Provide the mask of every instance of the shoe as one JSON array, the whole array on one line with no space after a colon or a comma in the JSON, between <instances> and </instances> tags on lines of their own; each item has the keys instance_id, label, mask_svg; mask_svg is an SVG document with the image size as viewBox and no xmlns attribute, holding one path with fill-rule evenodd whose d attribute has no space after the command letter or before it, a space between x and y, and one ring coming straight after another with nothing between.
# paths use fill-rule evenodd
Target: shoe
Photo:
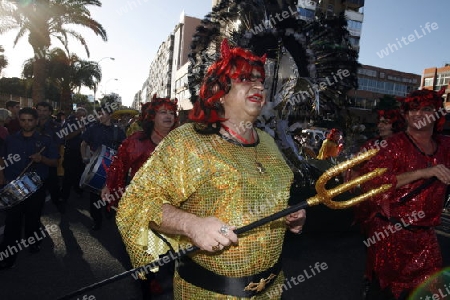
<instances>
[{"instance_id":1,"label":"shoe","mask_svg":"<svg viewBox=\"0 0 450 300\"><path fill-rule=\"evenodd\" d=\"M101 227L101 223L94 223L91 228L91 230L96 231L100 230L102 226Z\"/></svg>"},{"instance_id":2,"label":"shoe","mask_svg":"<svg viewBox=\"0 0 450 300\"><path fill-rule=\"evenodd\" d=\"M40 252L41 248L40 249L40 245L36 244L32 244L34 245L30 245L29 250L30 253L33 254Z\"/></svg>"},{"instance_id":3,"label":"shoe","mask_svg":"<svg viewBox=\"0 0 450 300\"><path fill-rule=\"evenodd\" d=\"M15 264L16 263L12 262L1 261L0 264L0 270L5 270L13 268Z\"/></svg>"}]
</instances>

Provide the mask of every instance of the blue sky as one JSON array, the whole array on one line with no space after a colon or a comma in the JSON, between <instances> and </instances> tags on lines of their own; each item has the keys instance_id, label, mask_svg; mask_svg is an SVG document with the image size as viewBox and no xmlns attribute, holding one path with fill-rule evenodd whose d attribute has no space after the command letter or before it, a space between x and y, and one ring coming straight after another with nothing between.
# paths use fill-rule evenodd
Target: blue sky
<instances>
[{"instance_id":1,"label":"blue sky","mask_svg":"<svg viewBox=\"0 0 450 300\"><path fill-rule=\"evenodd\" d=\"M202 18L210 11L212 0L168 0L164 1L148 0L102 0L103 5L101 9L91 8L93 17L106 28L109 39L106 43L87 30L84 34L91 52L90 60L98 61L105 57L115 57L114 61L107 59L102 60L103 79L99 87L99 94L115 92L121 95L125 105L130 105L134 95L141 87L148 75L149 66L162 42L166 40L178 22L183 9L187 15ZM365 0L364 21L362 28L361 47L359 58L360 63L417 74L421 74L423 69L434 66L439 67L450 62L449 51L445 48L450 46L448 14L450 10L450 0ZM1 74L8 77L19 76L24 59L32 57L32 51L25 37L12 49L13 34L0 35L0 44L5 47L5 54L11 65ZM70 45L71 50L87 60L86 54L76 41ZM85 89L83 93L94 93Z\"/></svg>"},{"instance_id":2,"label":"blue sky","mask_svg":"<svg viewBox=\"0 0 450 300\"><path fill-rule=\"evenodd\" d=\"M450 1L444 0L366 0L364 8L364 22L362 26L361 48L359 56L360 63L422 75L423 69L430 67L441 67L446 63L450 63L450 57L448 49L450 42L449 36L450 26L448 15L450 11ZM389 56L379 57L382 49L389 52ZM426 26L427 22L434 25L434 29ZM411 43L407 40L409 35L413 35ZM395 50L394 43L399 50Z\"/></svg>"}]
</instances>

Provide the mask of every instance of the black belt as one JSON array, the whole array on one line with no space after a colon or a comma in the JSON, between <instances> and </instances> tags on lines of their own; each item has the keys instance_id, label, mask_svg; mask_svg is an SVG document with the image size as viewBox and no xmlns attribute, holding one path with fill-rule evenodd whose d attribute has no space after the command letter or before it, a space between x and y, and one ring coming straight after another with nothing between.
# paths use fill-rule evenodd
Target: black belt
<instances>
[{"instance_id":1,"label":"black belt","mask_svg":"<svg viewBox=\"0 0 450 300\"><path fill-rule=\"evenodd\" d=\"M257 274L243 277L229 277L217 274L199 265L186 256L185 256L180 259L180 263L178 264L177 271L181 278L189 283L206 290L225 295L229 295L239 297L250 297L254 296L268 287L274 282L281 270L281 258L270 268Z\"/></svg>"}]
</instances>

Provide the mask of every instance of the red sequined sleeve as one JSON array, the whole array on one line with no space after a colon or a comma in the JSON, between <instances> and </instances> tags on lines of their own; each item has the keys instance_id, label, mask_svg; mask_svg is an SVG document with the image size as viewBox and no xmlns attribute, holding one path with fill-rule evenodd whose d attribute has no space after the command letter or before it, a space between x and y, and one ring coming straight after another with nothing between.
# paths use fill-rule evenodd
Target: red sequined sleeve
<instances>
[{"instance_id":1,"label":"red sequined sleeve","mask_svg":"<svg viewBox=\"0 0 450 300\"><path fill-rule=\"evenodd\" d=\"M389 190L378 196L373 197L361 205L361 207L371 208L372 215L366 217L370 220L374 213L381 210L385 216L389 216L389 202L395 198L395 194L399 165L403 164L405 153L400 152L398 145L396 146L396 142L394 139L390 139L387 147L380 149L376 156L371 159L366 163L364 165L361 173L365 174L377 168L386 168L387 170L381 175L362 185L362 188L364 192L371 190L380 186L383 184L391 184L391 188Z\"/></svg>"},{"instance_id":2,"label":"red sequined sleeve","mask_svg":"<svg viewBox=\"0 0 450 300\"><path fill-rule=\"evenodd\" d=\"M129 154L129 149L134 145L134 139L130 138L126 138L120 146L117 153L114 157L109 169L108 168L106 183L111 192L116 191L124 191L126 182L126 177L131 165L131 162Z\"/></svg>"}]
</instances>

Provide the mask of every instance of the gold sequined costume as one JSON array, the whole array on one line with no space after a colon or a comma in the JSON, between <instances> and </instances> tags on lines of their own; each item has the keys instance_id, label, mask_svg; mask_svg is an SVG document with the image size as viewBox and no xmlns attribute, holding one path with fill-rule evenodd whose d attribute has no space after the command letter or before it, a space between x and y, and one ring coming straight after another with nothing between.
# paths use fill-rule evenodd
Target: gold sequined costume
<instances>
[{"instance_id":1,"label":"gold sequined costume","mask_svg":"<svg viewBox=\"0 0 450 300\"><path fill-rule=\"evenodd\" d=\"M162 142L151 157L136 174L121 200L117 216L117 224L134 267L146 265L170 249L148 229L150 220L160 225L162 216L162 204L168 203L201 217L215 216L225 223L239 227L286 208L293 175L271 137L261 130L257 130L259 139L254 145L237 145L219 135L201 135L195 132L192 124L186 124L171 132ZM232 277L240 277L256 274L273 266L280 256L286 227L283 218L252 230L240 236L238 245L217 253L196 252L192 258L198 264L221 275ZM209 300L214 299L249 299L222 295L201 289L186 282L175 273L174 287L175 299ZM284 276L280 274L275 280L274 284L251 299L279 299ZM175 249L183 249L189 246L190 242L186 237L166 236ZM261 163L265 170L264 174L258 170L256 162Z\"/></svg>"}]
</instances>

